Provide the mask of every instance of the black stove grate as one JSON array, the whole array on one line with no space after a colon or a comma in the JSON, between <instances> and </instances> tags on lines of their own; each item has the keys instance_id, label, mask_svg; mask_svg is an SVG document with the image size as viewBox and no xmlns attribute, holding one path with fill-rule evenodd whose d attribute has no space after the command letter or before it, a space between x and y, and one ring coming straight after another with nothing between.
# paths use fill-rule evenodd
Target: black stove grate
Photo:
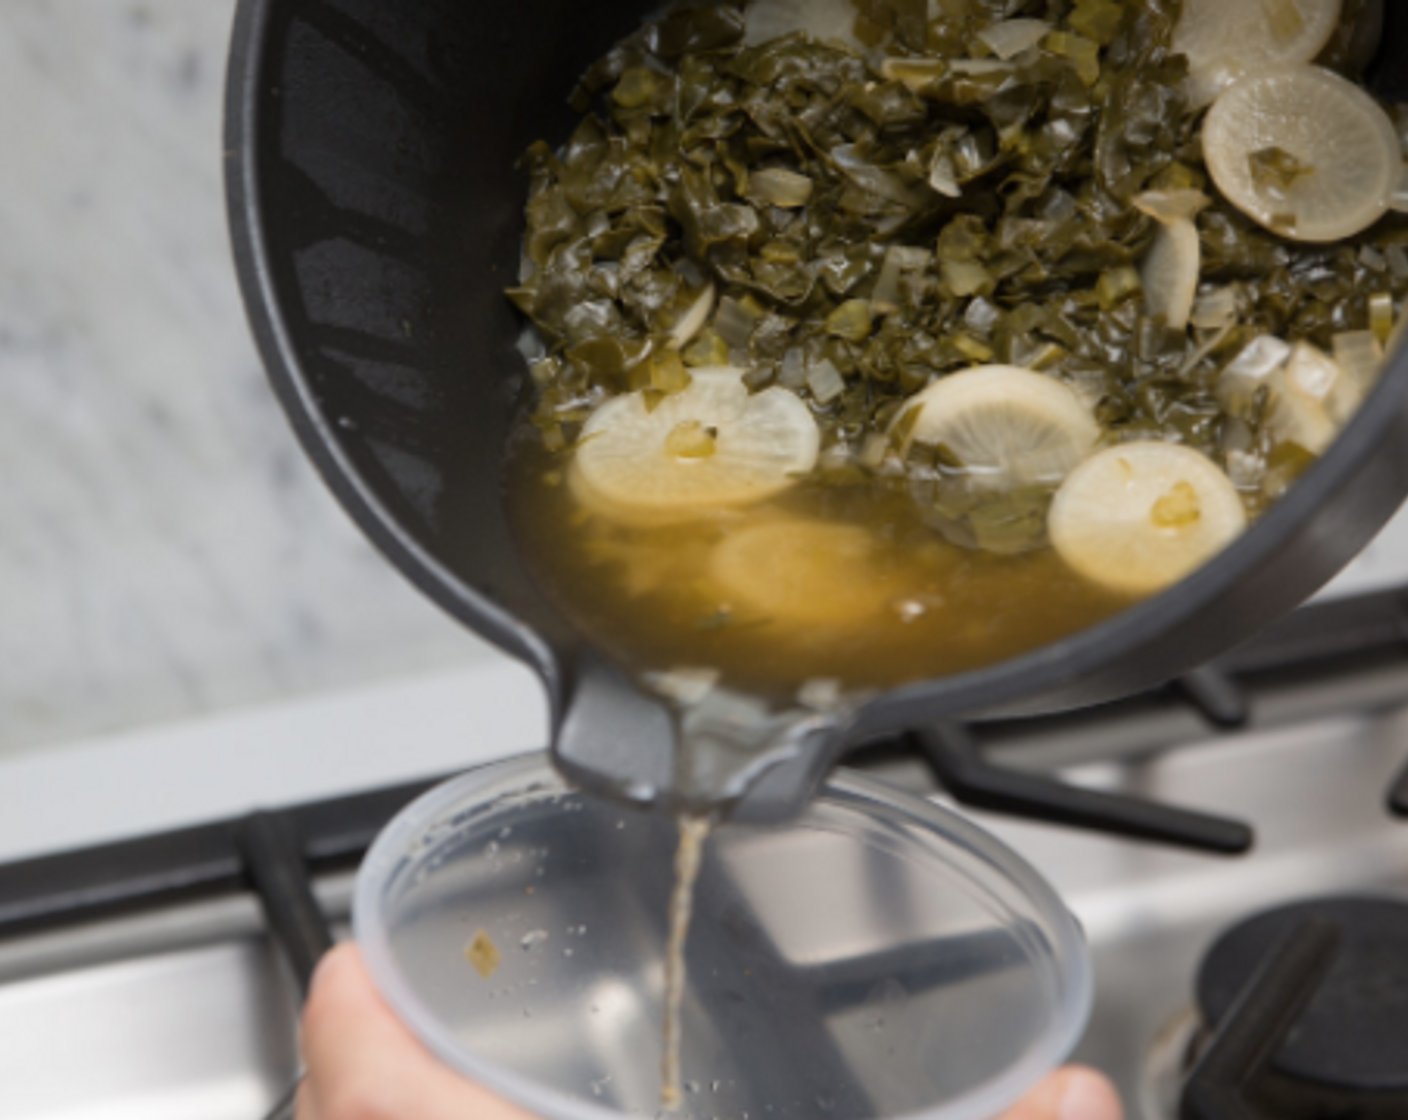
<instances>
[{"instance_id":1,"label":"black stove grate","mask_svg":"<svg viewBox=\"0 0 1408 1120\"><path fill-rule=\"evenodd\" d=\"M322 874L357 867L374 836L401 808L442 779L434 779L301 806L17 862L0 866L0 938L57 928L74 923L252 890L258 891L266 909L285 910L296 902L300 889L289 885L289 876ZM307 926L304 918L290 914L287 927L294 930Z\"/></svg>"},{"instance_id":2,"label":"black stove grate","mask_svg":"<svg viewBox=\"0 0 1408 1120\"><path fill-rule=\"evenodd\" d=\"M405 805L445 777L0 866L0 939L140 910L255 889L298 974L304 977L326 944L305 877L357 866L375 834ZM1023 734L1032 735L1076 721L1120 721L1169 705L1192 707L1211 727L1224 730L1255 723L1257 698L1265 689L1355 675L1388 666L1408 670L1408 592L1396 590L1303 607L1228 656L1154 693L1080 712L1022 721ZM1236 853L1251 847L1252 831L1243 823L1122 796L1074 788L1043 775L1018 772L993 765L988 747L1013 729L1011 722L932 728L858 749L846 761L861 766L899 752L917 752L944 787L965 804L1046 821L1211 852ZM1389 795L1391 809L1408 817L1408 775L1406 771Z\"/></svg>"},{"instance_id":3,"label":"black stove grate","mask_svg":"<svg viewBox=\"0 0 1408 1120\"><path fill-rule=\"evenodd\" d=\"M1396 1120L1408 1114L1408 903L1380 898L1334 897L1308 900L1258 914L1225 931L1204 958L1196 983L1199 1009L1212 1034L1189 1075L1182 1094L1180 1120L1249 1120L1270 1115L1282 1120Z\"/></svg>"}]
</instances>

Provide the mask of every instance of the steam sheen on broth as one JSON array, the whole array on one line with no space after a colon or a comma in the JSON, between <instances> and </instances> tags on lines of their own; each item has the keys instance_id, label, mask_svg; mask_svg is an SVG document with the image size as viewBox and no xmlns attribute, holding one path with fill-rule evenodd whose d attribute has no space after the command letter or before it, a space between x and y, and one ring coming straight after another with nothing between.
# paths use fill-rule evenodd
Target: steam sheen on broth
<instances>
[{"instance_id":1,"label":"steam sheen on broth","mask_svg":"<svg viewBox=\"0 0 1408 1120\"><path fill-rule=\"evenodd\" d=\"M826 678L852 689L876 689L977 668L1030 650L1106 618L1132 602L1078 577L1049 549L1008 556L981 553L952 544L924 524L907 497L868 489L799 485L783 497L759 506L659 528L622 526L582 513L562 477L561 461L525 444L514 473L519 538L545 587L609 653L641 672L682 667L716 668L736 689L787 702L805 681ZM719 571L718 551L741 539L740 575Z\"/></svg>"}]
</instances>

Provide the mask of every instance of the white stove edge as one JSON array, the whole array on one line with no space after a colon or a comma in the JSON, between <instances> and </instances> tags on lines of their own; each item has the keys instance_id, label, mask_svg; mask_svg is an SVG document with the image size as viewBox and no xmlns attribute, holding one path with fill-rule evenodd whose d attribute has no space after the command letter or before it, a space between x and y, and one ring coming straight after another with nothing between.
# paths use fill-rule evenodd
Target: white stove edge
<instances>
[{"instance_id":1,"label":"white stove edge","mask_svg":"<svg viewBox=\"0 0 1408 1120\"><path fill-rule=\"evenodd\" d=\"M258 808L272 808L347 794L442 774L547 745L547 719L541 684L528 668L502 657L455 669L243 709L45 748L0 761L0 863L240 815Z\"/></svg>"}]
</instances>

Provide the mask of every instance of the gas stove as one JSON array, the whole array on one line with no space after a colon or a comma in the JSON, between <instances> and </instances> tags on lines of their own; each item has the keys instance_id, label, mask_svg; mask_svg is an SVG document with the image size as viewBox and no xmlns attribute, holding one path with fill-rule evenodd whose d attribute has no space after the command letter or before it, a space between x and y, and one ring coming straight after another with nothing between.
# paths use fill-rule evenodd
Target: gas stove
<instances>
[{"instance_id":1,"label":"gas stove","mask_svg":"<svg viewBox=\"0 0 1408 1120\"><path fill-rule=\"evenodd\" d=\"M1046 874L1081 921L1093 951L1097 988L1094 1016L1075 1057L1107 1071L1118 1083L1130 1120L1239 1116L1319 1119L1408 1115L1399 1095L1408 1081L1404 963L1408 958L1408 823L1394 814L1408 813L1408 596L1391 590L1305 607L1245 647L1163 690L1096 710L1019 723L940 728L859 749L845 761L918 793L957 802ZM0 866L0 1115L17 1120L256 1120L270 1114L297 1075L294 1022L311 962L346 920L354 865L379 826L432 781L425 781ZM1372 1104L1343 1091L1367 1086L1380 1094Z\"/></svg>"},{"instance_id":2,"label":"gas stove","mask_svg":"<svg viewBox=\"0 0 1408 1120\"><path fill-rule=\"evenodd\" d=\"M1244 1101L1256 1114L1292 1120L1353 1117L1365 1120L1389 1120L1408 1115L1408 919L1408 903L1391 896L1331 895L1296 901L1262 911L1225 931L1203 957L1196 979L1194 1004L1169 1024L1150 1056L1144 1084L1147 1113L1175 1120L1183 1100L1192 1100L1205 1113Z\"/></svg>"}]
</instances>

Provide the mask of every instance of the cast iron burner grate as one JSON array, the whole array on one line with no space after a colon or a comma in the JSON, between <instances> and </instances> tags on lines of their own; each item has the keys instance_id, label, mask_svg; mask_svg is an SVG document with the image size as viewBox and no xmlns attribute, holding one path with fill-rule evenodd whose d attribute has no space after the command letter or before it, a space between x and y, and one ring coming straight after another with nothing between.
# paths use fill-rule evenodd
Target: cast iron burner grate
<instances>
[{"instance_id":1,"label":"cast iron burner grate","mask_svg":"<svg viewBox=\"0 0 1408 1120\"><path fill-rule=\"evenodd\" d=\"M1198 1006L1212 1036L1192 1071L1182 1097L1181 1120L1399 1120L1408 1115L1408 903L1371 898L1344 897L1308 900L1255 915L1224 933L1205 956L1196 980Z\"/></svg>"},{"instance_id":2,"label":"cast iron burner grate","mask_svg":"<svg viewBox=\"0 0 1408 1120\"><path fill-rule=\"evenodd\" d=\"M435 779L0 866L0 940L184 902L251 891L261 900L267 923L302 991L330 939L310 886L310 876L356 867L374 836L402 807L442 779ZM1371 703L1401 704L1401 673L1408 665L1408 590L1395 590L1303 608L1232 654L1142 697L1080 712L1025 721L1020 726L1040 737L1114 727L1117 736L1171 708L1195 711L1204 726L1227 730L1256 725L1260 701L1314 684L1363 680L1381 670L1392 670L1389 688ZM1189 1082L1189 1091L1207 1085L1212 1110L1185 1112L1189 1120L1241 1120L1258 1114L1241 1110L1236 1091L1260 1065L1267 1037L1280 1038L1344 937L1346 970L1362 955L1371 962L1346 987L1331 976L1324 1000L1352 1003L1369 989L1398 1020L1394 1041L1379 1038L1371 1052L1390 1050L1402 1058L1408 1047L1408 907L1396 908L1390 939L1376 942L1340 914L1299 923L1247 994L1238 997ZM1134 798L1071 787L1050 777L994 765L992 749L1018 724L936 727L860 747L845 760L863 766L898 753L919 756L957 801L1014 815L1221 854L1239 854L1252 846L1251 829L1239 822ZM1399 1061L1392 1076L1366 1066L1396 1094L1388 1111L1310 1113L1314 1120L1374 1120L1408 1116L1406 1062ZM1387 798L1389 810L1408 818L1407 771ZM1246 948L1229 934L1234 951L1255 959L1266 950L1262 940ZM1387 972L1380 945L1396 946L1397 971ZM293 1099L290 1093L271 1116L286 1115ZM1258 935L1272 942L1281 926ZM1332 1064L1328 1081L1342 1080Z\"/></svg>"},{"instance_id":3,"label":"cast iron burner grate","mask_svg":"<svg viewBox=\"0 0 1408 1120\"><path fill-rule=\"evenodd\" d=\"M290 878L289 865L302 876L356 867L374 835L406 804L443 778L370 792L0 866L0 939L255 888L271 917L271 927L288 949L296 974L305 974L322 942L307 920L284 913L309 901ZM1303 607L1233 653L1153 693L1085 711L1020 721L1026 735L1085 733L1092 727L1116 727L1121 734L1169 707L1192 708L1208 727L1256 726L1259 700L1278 691L1305 691L1308 682L1359 680L1387 666L1395 673L1382 703L1402 703L1401 671L1408 666L1408 588ZM920 757L959 802L1028 818L1222 854L1239 854L1252 846L1252 831L1243 823L1135 798L1072 787L1049 777L995 765L988 745L1001 742L1016 723L932 728L857 748L844 761L861 767L900 754ZM1388 797L1388 809L1408 818L1408 774L1405 770Z\"/></svg>"}]
</instances>

